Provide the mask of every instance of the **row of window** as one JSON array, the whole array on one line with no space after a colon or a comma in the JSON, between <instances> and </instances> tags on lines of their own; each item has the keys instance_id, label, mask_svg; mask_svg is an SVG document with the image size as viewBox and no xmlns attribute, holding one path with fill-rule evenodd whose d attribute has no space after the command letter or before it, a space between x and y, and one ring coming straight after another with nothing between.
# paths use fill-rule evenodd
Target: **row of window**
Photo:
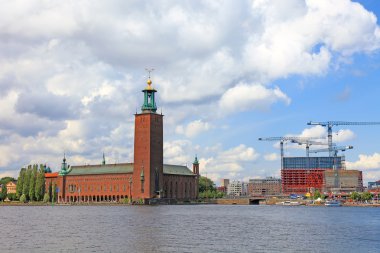
<instances>
[{"instance_id":1,"label":"row of window","mask_svg":"<svg viewBox=\"0 0 380 253\"><path fill-rule=\"evenodd\" d=\"M110 186L104 185L99 185L93 186L95 185L78 186L74 184L69 184L71 185L66 186L66 190L72 193L77 192L95 191L104 191L104 192L108 191L112 192L113 191L117 191L117 192L121 189L122 191L126 191L127 188L126 185L122 185L121 187L118 185L108 185Z\"/></svg>"}]
</instances>

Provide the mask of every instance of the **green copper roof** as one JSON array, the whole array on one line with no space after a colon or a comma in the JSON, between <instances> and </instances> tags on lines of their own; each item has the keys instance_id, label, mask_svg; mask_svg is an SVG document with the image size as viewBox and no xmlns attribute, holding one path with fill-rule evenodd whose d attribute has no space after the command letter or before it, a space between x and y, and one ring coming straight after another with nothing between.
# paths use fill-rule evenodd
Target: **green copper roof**
<instances>
[{"instance_id":1,"label":"green copper roof","mask_svg":"<svg viewBox=\"0 0 380 253\"><path fill-rule=\"evenodd\" d=\"M121 164L117 164L95 165L91 165L71 166L70 169L71 169L68 175L85 175L112 174L133 173L133 163L122 163ZM163 170L164 174L177 175L181 175L194 176L191 170L185 166L175 165L170 165L164 164Z\"/></svg>"},{"instance_id":2,"label":"green copper roof","mask_svg":"<svg viewBox=\"0 0 380 253\"><path fill-rule=\"evenodd\" d=\"M148 86L142 91L144 94L144 102L141 108L143 112L156 112L157 108L155 101L155 94L156 90L151 87L151 83L152 83L150 79L149 78L147 82Z\"/></svg>"},{"instance_id":3,"label":"green copper roof","mask_svg":"<svg viewBox=\"0 0 380 253\"><path fill-rule=\"evenodd\" d=\"M197 156L195 156L195 159L193 163L195 165L199 164L199 162Z\"/></svg>"},{"instance_id":4,"label":"green copper roof","mask_svg":"<svg viewBox=\"0 0 380 253\"><path fill-rule=\"evenodd\" d=\"M194 176L194 175L190 169L185 166L176 165L172 165L164 164L164 166L163 170L164 174L181 175L183 175Z\"/></svg>"},{"instance_id":5,"label":"green copper roof","mask_svg":"<svg viewBox=\"0 0 380 253\"><path fill-rule=\"evenodd\" d=\"M90 165L72 166L69 175L81 175L100 174L115 174L128 173L132 173L133 171L133 164L131 163L124 163L120 164L116 164L96 165Z\"/></svg>"}]
</instances>

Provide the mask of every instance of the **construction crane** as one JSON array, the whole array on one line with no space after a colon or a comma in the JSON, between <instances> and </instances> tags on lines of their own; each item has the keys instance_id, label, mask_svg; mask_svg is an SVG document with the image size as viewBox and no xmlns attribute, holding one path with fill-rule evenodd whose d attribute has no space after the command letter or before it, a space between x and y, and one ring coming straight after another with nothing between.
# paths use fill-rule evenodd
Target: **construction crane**
<instances>
[{"instance_id":1,"label":"construction crane","mask_svg":"<svg viewBox=\"0 0 380 253\"><path fill-rule=\"evenodd\" d=\"M334 154L334 157L338 157L337 156L338 151L345 151L349 149L353 149L353 146L334 146L333 145L332 150ZM309 150L309 153L313 153L326 152L330 152L330 149L328 148L323 148L325 149L321 149Z\"/></svg>"},{"instance_id":2,"label":"construction crane","mask_svg":"<svg viewBox=\"0 0 380 253\"><path fill-rule=\"evenodd\" d=\"M258 140L263 141L278 141L280 142L281 166L281 171L283 168L283 164L284 150L283 146L285 141L297 141L302 142L300 141L305 141L313 139L319 139L319 137L294 137L287 136L283 137L272 137L258 138Z\"/></svg>"},{"instance_id":3,"label":"construction crane","mask_svg":"<svg viewBox=\"0 0 380 253\"><path fill-rule=\"evenodd\" d=\"M308 125L318 125L323 126L328 128L328 143L329 155L330 157L334 155L334 152L332 142L332 128L333 126L344 125L380 125L380 122L355 122L337 121L317 122L311 122L311 121L306 124Z\"/></svg>"},{"instance_id":4,"label":"construction crane","mask_svg":"<svg viewBox=\"0 0 380 253\"><path fill-rule=\"evenodd\" d=\"M307 139L305 140L291 140L292 143L296 143L300 145L306 144L306 157L309 157L309 150L311 145L326 145L326 146L329 144L317 141L309 140L311 139Z\"/></svg>"}]
</instances>

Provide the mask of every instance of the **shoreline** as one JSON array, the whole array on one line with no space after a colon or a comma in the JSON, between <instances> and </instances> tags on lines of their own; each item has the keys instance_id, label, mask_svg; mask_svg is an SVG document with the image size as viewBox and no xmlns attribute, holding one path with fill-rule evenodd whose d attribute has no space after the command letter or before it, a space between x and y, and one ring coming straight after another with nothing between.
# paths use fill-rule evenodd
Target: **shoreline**
<instances>
[{"instance_id":1,"label":"shoreline","mask_svg":"<svg viewBox=\"0 0 380 253\"><path fill-rule=\"evenodd\" d=\"M51 204L53 203L31 202L26 203L16 202L1 202L0 207L3 206L144 206L144 204L140 204L118 203L103 202L79 203L57 203ZM367 203L345 203L340 207L372 207L376 208L380 207L380 203L369 204ZM213 201L209 202L197 202L169 204L163 204L166 205L211 205L209 204L216 205L232 205L228 204L217 203ZM298 206L319 207L321 206L326 207L322 204L302 204ZM284 206L282 205L275 204L269 203L264 203L259 206ZM246 204L233 204L238 205L246 206ZM159 204L153 204L156 205L161 205Z\"/></svg>"}]
</instances>

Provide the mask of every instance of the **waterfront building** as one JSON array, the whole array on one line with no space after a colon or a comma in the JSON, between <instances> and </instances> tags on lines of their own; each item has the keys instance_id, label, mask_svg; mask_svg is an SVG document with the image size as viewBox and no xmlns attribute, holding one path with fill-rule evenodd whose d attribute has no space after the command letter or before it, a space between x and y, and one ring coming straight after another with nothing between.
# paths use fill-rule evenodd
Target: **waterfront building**
<instances>
[{"instance_id":1,"label":"waterfront building","mask_svg":"<svg viewBox=\"0 0 380 253\"><path fill-rule=\"evenodd\" d=\"M304 194L312 190L316 190L323 191L324 183L324 171L329 170L340 170L344 168L344 158L337 156L339 157L283 157L283 167L281 171L282 189L283 194L289 194L293 193L298 194Z\"/></svg>"},{"instance_id":2,"label":"waterfront building","mask_svg":"<svg viewBox=\"0 0 380 253\"><path fill-rule=\"evenodd\" d=\"M380 180L373 182L368 182L368 191L375 192L380 192Z\"/></svg>"},{"instance_id":3,"label":"waterfront building","mask_svg":"<svg viewBox=\"0 0 380 253\"><path fill-rule=\"evenodd\" d=\"M12 181L8 182L5 186L7 189L7 194L14 194L16 193L16 189L17 181Z\"/></svg>"},{"instance_id":4,"label":"waterfront building","mask_svg":"<svg viewBox=\"0 0 380 253\"><path fill-rule=\"evenodd\" d=\"M228 179L221 179L221 185L222 187L226 187L227 188L230 182L230 180Z\"/></svg>"},{"instance_id":5,"label":"waterfront building","mask_svg":"<svg viewBox=\"0 0 380 253\"><path fill-rule=\"evenodd\" d=\"M59 172L45 174L47 191L51 184L56 184L57 188L58 202L74 202L81 201L85 202L100 201L118 201L126 198L136 200L141 200L147 203L156 199L181 200L189 200L196 199L198 195L199 162L196 156L194 161L192 171L187 166L177 165L163 164L163 115L157 113L155 97L156 90L152 87L152 83L149 78L147 82L147 87L143 90L144 98L140 113L135 113L134 150L134 163L127 163L107 164L104 155L102 163L93 165L86 165L68 166L65 155Z\"/></svg>"},{"instance_id":6,"label":"waterfront building","mask_svg":"<svg viewBox=\"0 0 380 253\"><path fill-rule=\"evenodd\" d=\"M362 171L356 170L325 170L324 173L324 192L341 193L362 192L363 190L363 186Z\"/></svg>"},{"instance_id":7,"label":"waterfront building","mask_svg":"<svg viewBox=\"0 0 380 253\"><path fill-rule=\"evenodd\" d=\"M234 180L230 182L227 187L227 195L232 196L246 196L247 194L248 187L247 183L242 182L240 181Z\"/></svg>"},{"instance_id":8,"label":"waterfront building","mask_svg":"<svg viewBox=\"0 0 380 253\"><path fill-rule=\"evenodd\" d=\"M268 177L264 179L250 179L248 185L248 195L254 196L255 195L277 195L281 194L281 179L278 178Z\"/></svg>"}]
</instances>

